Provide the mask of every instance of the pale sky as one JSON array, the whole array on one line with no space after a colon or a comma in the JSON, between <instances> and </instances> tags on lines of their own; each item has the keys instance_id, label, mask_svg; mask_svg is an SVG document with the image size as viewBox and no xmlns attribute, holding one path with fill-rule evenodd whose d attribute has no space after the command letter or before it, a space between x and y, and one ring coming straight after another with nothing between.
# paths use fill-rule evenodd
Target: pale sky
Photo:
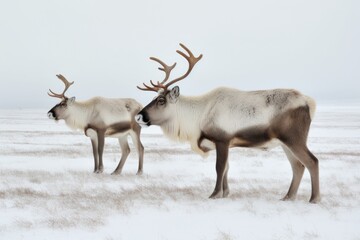
<instances>
[{"instance_id":1,"label":"pale sky","mask_svg":"<svg viewBox=\"0 0 360 240\"><path fill-rule=\"evenodd\" d=\"M189 47L195 55L202 53L204 58L198 63L189 77L178 84L182 95L199 95L221 85L246 90L255 90L277 88L294 88L315 98L318 102L360 100L360 0L282 1L261 0L239 1L153 0L149 1L71 0L52 1L46 0L13 0L0 2L0 108L50 108L59 101L46 95L49 88L57 92L63 91L63 84L54 76L60 73L75 83L68 91L68 96L76 96L77 100L85 100L94 96L134 98L146 105L156 94L137 90L136 86L151 79L160 81L163 77L156 63L149 60L150 56L158 57L169 64L177 61L177 66L173 73L174 78L186 70L187 62L175 52L181 42Z\"/></svg>"}]
</instances>

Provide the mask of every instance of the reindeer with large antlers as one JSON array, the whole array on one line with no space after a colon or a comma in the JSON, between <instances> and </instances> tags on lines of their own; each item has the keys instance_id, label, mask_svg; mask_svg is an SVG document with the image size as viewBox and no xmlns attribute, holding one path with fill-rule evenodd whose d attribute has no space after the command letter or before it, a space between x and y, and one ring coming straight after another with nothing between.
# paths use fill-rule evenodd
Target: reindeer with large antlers
<instances>
[{"instance_id":1,"label":"reindeer with large antlers","mask_svg":"<svg viewBox=\"0 0 360 240\"><path fill-rule=\"evenodd\" d=\"M215 188L210 198L226 197L229 193L227 174L229 169L228 158L229 147L252 147L264 149L280 145L283 149L292 167L293 177L288 191L283 200L295 199L305 168L309 170L311 178L312 188L310 202L315 203L320 200L318 159L307 149L307 138L311 121L314 115L316 105L313 99L295 90L287 89L280 89L256 91L242 91L224 87L218 88L202 96L192 97L181 96L178 85L169 90L170 86L188 76L197 62L201 59L202 55L195 57L188 48L181 44L180 45L189 55L176 51L188 61L189 65L187 72L182 76L168 82L171 71L176 65L169 66L155 58L151 58L163 66L160 70L164 71L166 75L164 80L156 83L150 80L151 86L144 83L144 87L137 87L141 90L158 92L158 96L142 109L136 117L136 121L141 125L159 125L167 136L176 140L190 142L192 149L202 155L206 155L210 150L216 150L216 168L217 176Z\"/></svg>"},{"instance_id":2,"label":"reindeer with large antlers","mask_svg":"<svg viewBox=\"0 0 360 240\"><path fill-rule=\"evenodd\" d=\"M64 95L68 89L74 82L69 82L63 75L56 75L65 85L64 91L60 94L54 92L50 90L49 96L61 99L61 102L53 107L48 113L48 118L56 120L64 120L70 128L84 131L85 135L90 137L92 145L94 161L94 172L99 173L103 172L103 153L105 137L109 137L118 138L122 154L120 161L113 174L120 174L130 151L128 143L128 136L130 135L137 151L139 157L138 174L142 174L143 168L143 159L144 149L140 139L141 127L135 122L134 117L142 107L138 102L133 99L128 98L122 99L111 99L100 97L95 97L83 102L75 101L75 97L68 98Z\"/></svg>"}]
</instances>

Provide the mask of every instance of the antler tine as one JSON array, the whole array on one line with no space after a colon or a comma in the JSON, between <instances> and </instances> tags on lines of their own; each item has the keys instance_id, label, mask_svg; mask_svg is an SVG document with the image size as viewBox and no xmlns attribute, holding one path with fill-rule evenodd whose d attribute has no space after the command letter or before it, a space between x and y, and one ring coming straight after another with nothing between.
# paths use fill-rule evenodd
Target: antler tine
<instances>
[{"instance_id":1,"label":"antler tine","mask_svg":"<svg viewBox=\"0 0 360 240\"><path fill-rule=\"evenodd\" d=\"M63 75L59 74L57 75L56 76L64 83L65 87L64 91L60 94L54 92L50 89L49 88L50 93L48 93L49 96L63 99L63 98L67 98L65 96L65 93L68 89L74 82L73 80L73 82L69 82Z\"/></svg>"},{"instance_id":2,"label":"antler tine","mask_svg":"<svg viewBox=\"0 0 360 240\"><path fill-rule=\"evenodd\" d=\"M158 81L157 80L157 84L155 84L151 79L150 81L151 85L155 88L160 89L158 88L162 88L165 86L163 84Z\"/></svg>"},{"instance_id":3,"label":"antler tine","mask_svg":"<svg viewBox=\"0 0 360 240\"><path fill-rule=\"evenodd\" d=\"M159 59L154 57L150 57L150 59L159 63L159 64L163 66L158 68L158 69L164 72L165 72L165 78L160 82L161 81L157 81L157 84L150 80L152 87L143 83L144 87L141 87L137 86L138 89L145 91L153 91L157 92L161 89L165 89L164 83L168 80L169 77L172 70L173 70L176 65L176 63L172 64L174 65L169 66Z\"/></svg>"},{"instance_id":4,"label":"antler tine","mask_svg":"<svg viewBox=\"0 0 360 240\"><path fill-rule=\"evenodd\" d=\"M64 97L60 94L57 94L53 92L49 89L49 90L51 93L48 92L47 94L51 97L54 97L62 99Z\"/></svg>"},{"instance_id":5,"label":"antler tine","mask_svg":"<svg viewBox=\"0 0 360 240\"><path fill-rule=\"evenodd\" d=\"M137 87L139 90L148 91L153 91L157 92L159 89L159 88L155 86L153 87L151 87L147 85L144 83L143 84L145 88L137 86ZM152 84L154 85L153 82Z\"/></svg>"},{"instance_id":6,"label":"antler tine","mask_svg":"<svg viewBox=\"0 0 360 240\"><path fill-rule=\"evenodd\" d=\"M57 94L50 89L49 90L48 95L52 97L62 98L62 95L61 94Z\"/></svg>"},{"instance_id":7,"label":"antler tine","mask_svg":"<svg viewBox=\"0 0 360 240\"><path fill-rule=\"evenodd\" d=\"M144 83L143 82L144 87L141 87L137 86L138 89L145 91L152 91L159 92L162 88L165 92L166 91L168 87L174 83L183 79L187 77L190 73L197 62L201 59L203 55L201 54L197 57L195 57L191 51L184 45L180 43L180 46L189 54L187 55L179 50L175 51L182 56L187 60L189 64L187 72L182 76L173 80L165 85L164 85L168 80L171 72L174 68L176 65L176 61L173 65L169 66L159 59L154 57L150 57L150 59L157 62L163 66L162 69L160 66L158 69L165 72L165 77L163 81L157 81L156 85L151 79L150 82L152 86L152 87L149 86Z\"/></svg>"},{"instance_id":8,"label":"antler tine","mask_svg":"<svg viewBox=\"0 0 360 240\"><path fill-rule=\"evenodd\" d=\"M74 84L74 80L73 82L69 82L63 75L59 74L57 75L56 75L65 85L65 90L64 88L63 94L65 94L65 93L69 87L73 84Z\"/></svg>"},{"instance_id":9,"label":"antler tine","mask_svg":"<svg viewBox=\"0 0 360 240\"><path fill-rule=\"evenodd\" d=\"M159 59L154 57L150 57L150 59L157 62L163 66L163 68L159 67L158 69L164 72L165 72L165 77L163 81L160 84L159 80L157 85L161 85L165 83L168 79L172 70L173 70L176 65L176 61L173 65L169 66ZM152 84L155 86L153 83Z\"/></svg>"},{"instance_id":10,"label":"antler tine","mask_svg":"<svg viewBox=\"0 0 360 240\"><path fill-rule=\"evenodd\" d=\"M197 62L201 59L203 55L201 54L197 57L196 58L193 54L184 44L180 43L179 45L190 55L188 56L184 53L182 51L178 50L176 52L182 56L188 61L189 65L187 72L182 76L173 80L165 85L166 89L167 88L171 85L187 77L190 73Z\"/></svg>"}]
</instances>

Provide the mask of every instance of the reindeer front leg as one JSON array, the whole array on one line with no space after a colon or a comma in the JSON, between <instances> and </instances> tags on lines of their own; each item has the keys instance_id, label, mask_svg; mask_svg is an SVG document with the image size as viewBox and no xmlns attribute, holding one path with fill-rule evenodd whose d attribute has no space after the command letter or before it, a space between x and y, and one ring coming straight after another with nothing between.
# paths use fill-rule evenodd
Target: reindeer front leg
<instances>
[{"instance_id":1,"label":"reindeer front leg","mask_svg":"<svg viewBox=\"0 0 360 240\"><path fill-rule=\"evenodd\" d=\"M94 165L94 171L92 172L97 173L98 169L99 169L99 165L98 150L98 144L97 139L91 139L92 147L93 151Z\"/></svg>"},{"instance_id":2,"label":"reindeer front leg","mask_svg":"<svg viewBox=\"0 0 360 240\"><path fill-rule=\"evenodd\" d=\"M101 130L100 129L97 133L98 145L98 150L99 162L99 166L97 172L98 173L102 173L104 169L103 164L103 153L105 138L105 131Z\"/></svg>"},{"instance_id":3,"label":"reindeer front leg","mask_svg":"<svg viewBox=\"0 0 360 240\"><path fill-rule=\"evenodd\" d=\"M94 129L90 128L89 128L85 130L85 135L89 137L91 140L92 148L93 152L94 164L94 173L98 172L99 168L99 162L98 145L98 138L97 133Z\"/></svg>"},{"instance_id":4,"label":"reindeer front leg","mask_svg":"<svg viewBox=\"0 0 360 240\"><path fill-rule=\"evenodd\" d=\"M134 142L135 147L137 150L139 161L137 175L142 175L143 171L143 164L144 152L144 148L141 142L140 137L141 128L137 125L135 129L134 127L134 130L130 132L130 134L132 138L133 144Z\"/></svg>"},{"instance_id":5,"label":"reindeer front leg","mask_svg":"<svg viewBox=\"0 0 360 240\"><path fill-rule=\"evenodd\" d=\"M211 198L215 199L216 198L226 197L229 193L228 185L227 181L228 159L228 143L222 142L215 142L216 150L216 166L217 178L215 188L213 192L210 197Z\"/></svg>"}]
</instances>

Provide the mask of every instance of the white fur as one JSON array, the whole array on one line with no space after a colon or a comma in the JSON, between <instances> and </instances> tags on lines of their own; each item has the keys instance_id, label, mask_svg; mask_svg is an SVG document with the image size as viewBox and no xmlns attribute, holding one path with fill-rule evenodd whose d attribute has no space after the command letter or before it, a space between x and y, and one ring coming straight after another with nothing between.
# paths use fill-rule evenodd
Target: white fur
<instances>
[{"instance_id":1,"label":"white fur","mask_svg":"<svg viewBox=\"0 0 360 240\"><path fill-rule=\"evenodd\" d=\"M120 161L113 174L120 174L130 151L127 136L131 136L139 157L139 165L137 174L142 174L143 170L143 157L144 149L140 140L140 128L134 121L134 116L140 111L142 107L139 103L132 99L111 99L100 97L96 97L82 102L75 101L75 98L65 99L54 107L48 112L48 116L53 119L64 120L69 127L75 130L82 130L91 140L93 150L94 162L94 172L99 173L103 172L103 162L102 158L104 146L104 137L118 138L122 153Z\"/></svg>"},{"instance_id":2,"label":"white fur","mask_svg":"<svg viewBox=\"0 0 360 240\"><path fill-rule=\"evenodd\" d=\"M67 107L66 111L63 118L68 126L73 129L78 130L83 130L90 124L97 126L101 125L108 126L116 123L123 122L131 122L135 114L141 109L141 105L134 100L130 99L112 99L100 97L96 97L86 101L80 102L77 101ZM119 137L114 135L113 137Z\"/></svg>"},{"instance_id":3,"label":"white fur","mask_svg":"<svg viewBox=\"0 0 360 240\"><path fill-rule=\"evenodd\" d=\"M198 140L202 131L214 129L220 129L226 133L231 134L246 128L257 126L264 126L269 125L270 121L276 116L288 110L307 105L309 106L311 117L313 117L316 105L314 100L294 90L283 89L279 89L260 91L252 91L248 92L222 87L214 90L204 95L196 97L189 97L179 96L178 101L174 104L169 104L168 108L171 113L168 113L172 118L160 125L165 135L170 138L179 141L185 141L190 142L192 149L203 156L207 155L198 147ZM267 105L267 96L271 96L275 93L275 99L270 100L280 103ZM204 141L201 145L213 149L215 145L210 141ZM268 145L275 146L280 143L271 141ZM282 102L282 98L286 97L286 101Z\"/></svg>"}]
</instances>

